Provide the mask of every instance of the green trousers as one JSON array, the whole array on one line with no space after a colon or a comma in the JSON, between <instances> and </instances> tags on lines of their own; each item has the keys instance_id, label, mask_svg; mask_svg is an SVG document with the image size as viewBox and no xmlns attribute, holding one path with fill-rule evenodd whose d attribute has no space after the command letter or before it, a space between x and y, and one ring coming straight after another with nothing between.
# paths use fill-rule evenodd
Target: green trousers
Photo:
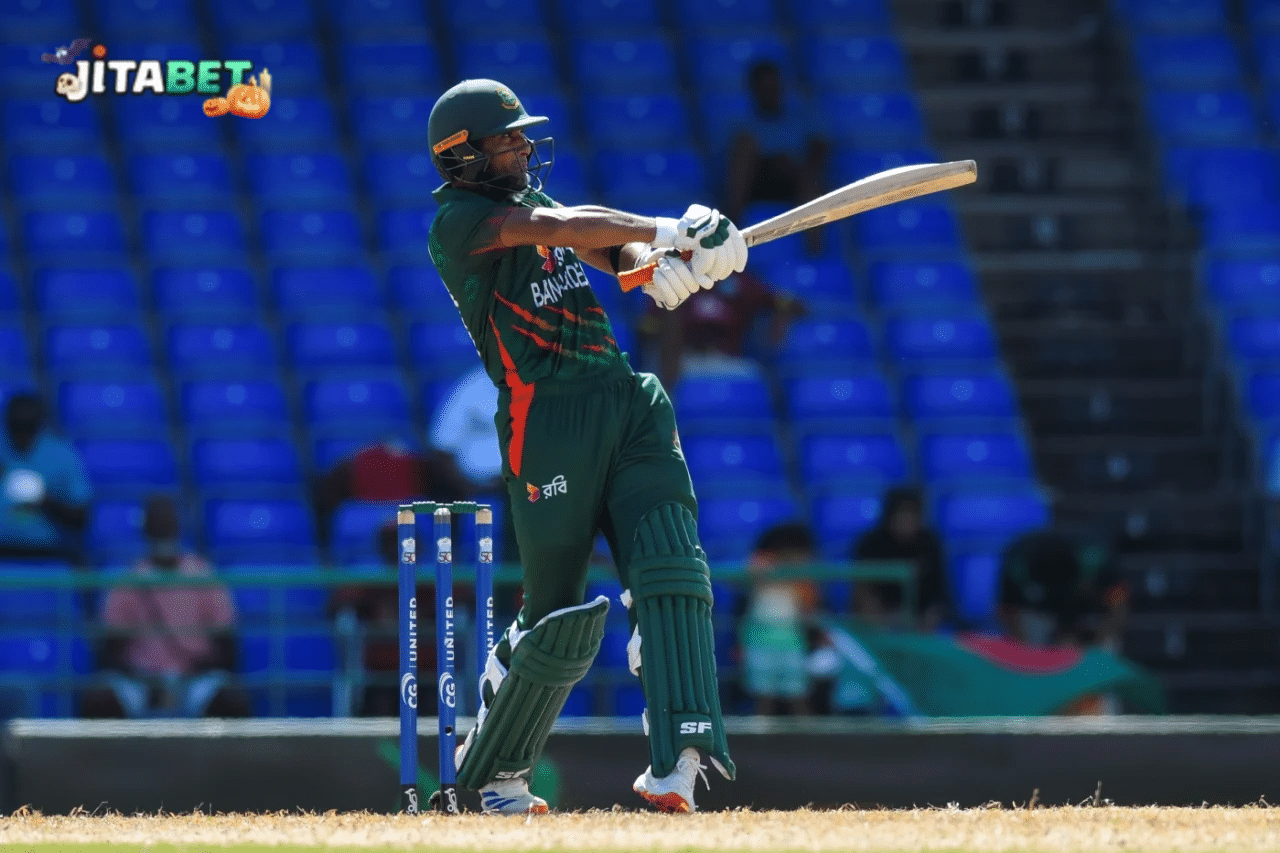
<instances>
[{"instance_id":1,"label":"green trousers","mask_svg":"<svg viewBox=\"0 0 1280 853\"><path fill-rule=\"evenodd\" d=\"M672 502L687 506L696 518L696 498L680 446L671 401L656 376L624 370L584 380L542 383L501 393L496 423L504 459L504 477L509 491L511 515L523 565L524 599L518 623L525 629L552 611L584 603L587 568L597 535L603 533L611 549L623 588L630 589L628 567L637 524L653 507Z\"/></svg>"}]
</instances>

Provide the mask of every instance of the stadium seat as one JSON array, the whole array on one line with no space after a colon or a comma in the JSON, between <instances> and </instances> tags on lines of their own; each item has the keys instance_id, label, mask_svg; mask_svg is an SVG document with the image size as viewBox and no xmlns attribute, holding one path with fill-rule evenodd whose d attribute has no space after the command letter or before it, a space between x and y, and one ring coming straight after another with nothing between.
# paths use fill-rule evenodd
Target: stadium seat
<instances>
[{"instance_id":1,"label":"stadium seat","mask_svg":"<svg viewBox=\"0 0 1280 853\"><path fill-rule=\"evenodd\" d=\"M386 305L381 286L367 266L317 266L313 267L280 267L273 270L272 283L276 307L285 319L335 319L356 320L373 316L385 318Z\"/></svg>"},{"instance_id":2,"label":"stadium seat","mask_svg":"<svg viewBox=\"0 0 1280 853\"><path fill-rule=\"evenodd\" d=\"M682 98L674 94L628 95L609 94L605 95L584 95L582 99L582 113L589 138L597 147L646 152L652 151L654 147L667 147L672 145L672 128L687 127L691 121Z\"/></svg>"},{"instance_id":3,"label":"stadium seat","mask_svg":"<svg viewBox=\"0 0 1280 853\"><path fill-rule=\"evenodd\" d=\"M433 320L411 324L408 331L408 345L410 360L419 374L439 377L456 377L477 365L479 358L475 345L466 329L457 317L457 309L453 308L455 317L437 317L433 314Z\"/></svg>"},{"instance_id":4,"label":"stadium seat","mask_svg":"<svg viewBox=\"0 0 1280 853\"><path fill-rule=\"evenodd\" d=\"M814 86L822 91L877 90L890 91L900 89L910 82L902 52L894 37L824 34L813 37L806 51L806 69Z\"/></svg>"},{"instance_id":5,"label":"stadium seat","mask_svg":"<svg viewBox=\"0 0 1280 853\"><path fill-rule=\"evenodd\" d=\"M1212 207L1263 202L1280 196L1280 156L1262 147L1217 147L1213 148L1179 148L1165 152L1164 161L1165 186L1183 203L1195 207Z\"/></svg>"},{"instance_id":6,"label":"stadium seat","mask_svg":"<svg viewBox=\"0 0 1280 853\"><path fill-rule=\"evenodd\" d=\"M1280 418L1280 372L1261 371L1243 376L1240 381L1245 411L1256 421L1267 423L1273 422Z\"/></svg>"},{"instance_id":7,"label":"stadium seat","mask_svg":"<svg viewBox=\"0 0 1280 853\"><path fill-rule=\"evenodd\" d=\"M56 259L62 263L80 256L119 256L126 250L124 227L119 215L113 211L64 212L60 211L27 211L24 216L24 233L27 252L41 259Z\"/></svg>"},{"instance_id":8,"label":"stadium seat","mask_svg":"<svg viewBox=\"0 0 1280 853\"><path fill-rule=\"evenodd\" d=\"M345 157L333 154L278 154L252 154L245 158L245 166L247 185L257 204L263 207L312 207L318 205L349 205L353 199L353 182Z\"/></svg>"},{"instance_id":9,"label":"stadium seat","mask_svg":"<svg viewBox=\"0 0 1280 853\"><path fill-rule=\"evenodd\" d=\"M152 154L134 154L128 161L130 184L134 193L148 205L193 204L212 206L227 206L235 202L235 185L227 158L221 154L207 153Z\"/></svg>"},{"instance_id":10,"label":"stadium seat","mask_svg":"<svg viewBox=\"0 0 1280 853\"><path fill-rule=\"evenodd\" d=\"M416 265L396 265L387 271L386 279L392 310L399 316L431 318L442 322L450 319L458 313L451 296L433 265L428 263Z\"/></svg>"},{"instance_id":11,"label":"stadium seat","mask_svg":"<svg viewBox=\"0 0 1280 853\"><path fill-rule=\"evenodd\" d=\"M605 201L623 209L649 209L677 203L683 198L702 194L709 183L703 159L691 149L667 149L653 152L607 150L599 151L595 159L597 180Z\"/></svg>"},{"instance_id":12,"label":"stadium seat","mask_svg":"<svg viewBox=\"0 0 1280 853\"><path fill-rule=\"evenodd\" d=\"M267 38L310 38L315 30L317 22L311 4L305 0L223 0L210 8L214 25L227 41L249 41Z\"/></svg>"},{"instance_id":13,"label":"stadium seat","mask_svg":"<svg viewBox=\"0 0 1280 853\"><path fill-rule=\"evenodd\" d=\"M268 254L277 263L297 261L347 258L362 254L364 247L361 225L355 214L349 210L267 210L260 215L259 222L262 241Z\"/></svg>"},{"instance_id":14,"label":"stadium seat","mask_svg":"<svg viewBox=\"0 0 1280 853\"><path fill-rule=\"evenodd\" d=\"M709 428L726 421L732 421L740 426L748 424L771 427L774 421L772 400L769 388L761 379L741 377L690 376L680 379L671 393L680 431L692 433L702 425Z\"/></svg>"},{"instance_id":15,"label":"stadium seat","mask_svg":"<svg viewBox=\"0 0 1280 853\"><path fill-rule=\"evenodd\" d=\"M283 431L289 427L288 407L283 390L276 380L267 379L220 380L201 379L184 382L180 387L180 405L182 417L187 426L207 433L237 431Z\"/></svg>"},{"instance_id":16,"label":"stadium seat","mask_svg":"<svg viewBox=\"0 0 1280 853\"><path fill-rule=\"evenodd\" d=\"M1280 200L1247 205L1243 204L1219 207L1209 210L1204 218L1202 233L1204 245L1211 250L1240 253L1254 253L1270 257L1280 254Z\"/></svg>"},{"instance_id":17,"label":"stadium seat","mask_svg":"<svg viewBox=\"0 0 1280 853\"><path fill-rule=\"evenodd\" d=\"M433 43L401 38L390 40L362 41L344 41L339 50L339 71L343 84L356 93L374 95L426 96L443 89L438 51Z\"/></svg>"},{"instance_id":18,"label":"stadium seat","mask_svg":"<svg viewBox=\"0 0 1280 853\"><path fill-rule=\"evenodd\" d=\"M50 372L61 377L82 376L111 376L117 378L146 375L154 369L154 357L150 342L141 329L132 325L77 325L73 326L53 326L47 329L44 336L44 362Z\"/></svg>"},{"instance_id":19,"label":"stadium seat","mask_svg":"<svg viewBox=\"0 0 1280 853\"><path fill-rule=\"evenodd\" d=\"M1233 41L1224 31L1187 34L1149 33L1138 35L1134 43L1138 72L1148 86L1164 88L1184 87L1205 89L1220 86L1237 86L1241 84L1243 75L1239 53Z\"/></svg>"},{"instance_id":20,"label":"stadium seat","mask_svg":"<svg viewBox=\"0 0 1280 853\"><path fill-rule=\"evenodd\" d=\"M378 148L420 150L428 144L428 119L435 100L432 96L422 95L413 96L397 93L393 96L379 95L357 96L351 104L352 128L357 139L365 149Z\"/></svg>"},{"instance_id":21,"label":"stadium seat","mask_svg":"<svg viewBox=\"0 0 1280 853\"><path fill-rule=\"evenodd\" d=\"M1047 498L1032 486L1019 488L987 489L968 488L941 492L930 496L930 509L941 538L953 546L966 542L1006 543L1021 533L1044 526L1049 519Z\"/></svg>"},{"instance_id":22,"label":"stadium seat","mask_svg":"<svg viewBox=\"0 0 1280 853\"><path fill-rule=\"evenodd\" d=\"M850 32L881 33L890 31L891 23L887 0L810 0L804 4L793 7L789 10L804 31L809 34L817 32Z\"/></svg>"},{"instance_id":23,"label":"stadium seat","mask_svg":"<svg viewBox=\"0 0 1280 853\"><path fill-rule=\"evenodd\" d=\"M26 151L37 153L70 152L77 151L89 154L99 153L103 149L104 141L97 110L86 109L84 104L64 103L50 93L43 98L7 99L2 106L4 138L9 152Z\"/></svg>"},{"instance_id":24,"label":"stadium seat","mask_svg":"<svg viewBox=\"0 0 1280 853\"><path fill-rule=\"evenodd\" d=\"M330 18L330 24L339 32L365 35L407 31L411 34L423 34L430 27L423 4L414 0L326 0L325 4Z\"/></svg>"},{"instance_id":25,"label":"stadium seat","mask_svg":"<svg viewBox=\"0 0 1280 853\"><path fill-rule=\"evenodd\" d=\"M1244 7L1245 17L1250 27L1250 31L1257 32L1265 30L1280 31L1280 0L1245 0Z\"/></svg>"},{"instance_id":26,"label":"stadium seat","mask_svg":"<svg viewBox=\"0 0 1280 853\"><path fill-rule=\"evenodd\" d=\"M874 92L853 92L833 94L824 99L827 110L828 131L844 145L863 150L895 146L921 146L928 137L923 117L913 95L903 91L878 91Z\"/></svg>"},{"instance_id":27,"label":"stadium seat","mask_svg":"<svg viewBox=\"0 0 1280 853\"><path fill-rule=\"evenodd\" d=\"M261 306L257 285L251 273L244 268L210 266L206 267L168 267L155 270L152 275L152 293L154 304L162 318L170 322L254 320L260 316Z\"/></svg>"},{"instance_id":28,"label":"stadium seat","mask_svg":"<svg viewBox=\"0 0 1280 853\"><path fill-rule=\"evenodd\" d=\"M479 37L492 37L495 30L494 21L501 21L504 31L519 32L541 32L547 23L542 0L477 0L477 2L462 4L445 4L444 11L449 25L455 34Z\"/></svg>"},{"instance_id":29,"label":"stadium seat","mask_svg":"<svg viewBox=\"0 0 1280 853\"><path fill-rule=\"evenodd\" d=\"M53 39L64 38L66 33L76 29L83 24L78 5L74 0L27 0L21 3L0 6L0 33L26 33L30 38ZM43 45L40 52L48 52L49 46Z\"/></svg>"},{"instance_id":30,"label":"stadium seat","mask_svg":"<svg viewBox=\"0 0 1280 853\"><path fill-rule=\"evenodd\" d=\"M12 272L0 267L0 318L11 318L17 320L16 316L21 310L23 301L19 294L18 282ZM38 270L35 275L38 281L41 274ZM3 244L3 239L0 237L0 248Z\"/></svg>"},{"instance_id":31,"label":"stadium seat","mask_svg":"<svg viewBox=\"0 0 1280 853\"><path fill-rule=\"evenodd\" d=\"M233 490L241 496L251 492L267 492L283 488L296 492L302 485L302 468L297 449L293 441L280 438L227 437L198 439L191 444L191 459L193 480L206 496L215 489Z\"/></svg>"},{"instance_id":32,"label":"stadium seat","mask_svg":"<svg viewBox=\"0 0 1280 853\"><path fill-rule=\"evenodd\" d=\"M1273 364L1280 360L1280 313L1267 316L1239 316L1230 318L1224 323L1223 334L1230 355L1243 365L1247 369L1254 369L1263 364Z\"/></svg>"},{"instance_id":33,"label":"stadium seat","mask_svg":"<svg viewBox=\"0 0 1280 853\"><path fill-rule=\"evenodd\" d=\"M99 24L108 35L122 35L133 39L141 36L154 37L188 37L197 30L198 25L192 3L187 0L167 0L163 3L157 3L152 0L102 0L94 6ZM120 55L140 58L145 54L123 53Z\"/></svg>"},{"instance_id":34,"label":"stadium seat","mask_svg":"<svg viewBox=\"0 0 1280 853\"><path fill-rule=\"evenodd\" d=\"M301 624L315 623L325 618L330 592L327 587L301 585L291 586L238 583L238 576L261 575L264 571L301 573L314 571L316 567L311 561L292 564L276 560L269 566L262 566L261 561L251 559L247 562L231 558L219 565L218 569L227 579L236 609L237 624L251 630L260 626L277 625L295 628Z\"/></svg>"},{"instance_id":35,"label":"stadium seat","mask_svg":"<svg viewBox=\"0 0 1280 853\"><path fill-rule=\"evenodd\" d=\"M243 258L249 252L246 231L238 213L227 210L177 211L164 210L144 212L142 219L143 246L153 261L168 262L189 262L194 259L225 263Z\"/></svg>"},{"instance_id":36,"label":"stadium seat","mask_svg":"<svg viewBox=\"0 0 1280 853\"><path fill-rule=\"evenodd\" d=\"M570 31L581 34L604 35L617 35L623 37L632 37L639 33L655 30L662 24L662 15L659 0L562 0L559 4L563 25Z\"/></svg>"},{"instance_id":37,"label":"stadium seat","mask_svg":"<svg viewBox=\"0 0 1280 853\"><path fill-rule=\"evenodd\" d=\"M800 507L791 497L774 493L757 496L713 496L699 501L699 538L709 560L721 563L736 563L745 561L756 539L769 527L783 522L801 520L802 516Z\"/></svg>"},{"instance_id":38,"label":"stadium seat","mask_svg":"<svg viewBox=\"0 0 1280 853\"><path fill-rule=\"evenodd\" d=\"M377 232L380 248L385 252L401 257L409 257L420 256L424 261L429 259L427 253L430 227L436 212L435 208L414 207L381 210L377 217Z\"/></svg>"},{"instance_id":39,"label":"stadium seat","mask_svg":"<svg viewBox=\"0 0 1280 853\"><path fill-rule=\"evenodd\" d=\"M375 202L382 204L391 202L420 203L431 198L431 192L441 184L441 178L432 161L430 154L420 152L377 152L366 154L363 163L365 181Z\"/></svg>"},{"instance_id":40,"label":"stadium seat","mask_svg":"<svg viewBox=\"0 0 1280 853\"><path fill-rule=\"evenodd\" d=\"M783 375L794 376L818 372L855 371L877 361L877 352L866 323L856 319L801 319L790 323L777 353L777 367Z\"/></svg>"},{"instance_id":41,"label":"stadium seat","mask_svg":"<svg viewBox=\"0 0 1280 853\"><path fill-rule=\"evenodd\" d=\"M100 438L77 440L76 446L85 469L99 497L104 493L119 496L125 494L144 496L152 491L171 489L178 485L178 470L176 457L169 441L161 439L123 439Z\"/></svg>"},{"instance_id":42,"label":"stadium seat","mask_svg":"<svg viewBox=\"0 0 1280 853\"><path fill-rule=\"evenodd\" d=\"M918 144L912 145L896 144L883 147L877 146L869 150L852 147L839 148L837 156L831 166L834 181L838 185L856 181L874 174L906 165L941 162L944 158L939 152L927 146Z\"/></svg>"},{"instance_id":43,"label":"stadium seat","mask_svg":"<svg viewBox=\"0 0 1280 853\"><path fill-rule=\"evenodd\" d=\"M366 373L371 370L394 367L398 361L390 331L385 323L365 322L299 322L288 325L285 335L288 358L294 370L310 374L355 371Z\"/></svg>"},{"instance_id":44,"label":"stadium seat","mask_svg":"<svg viewBox=\"0 0 1280 853\"><path fill-rule=\"evenodd\" d=\"M596 196L589 174L585 158L557 150L550 172L543 172L544 189L552 198L561 203L568 205L590 203ZM552 134L564 134L552 125Z\"/></svg>"},{"instance_id":45,"label":"stadium seat","mask_svg":"<svg viewBox=\"0 0 1280 853\"><path fill-rule=\"evenodd\" d=\"M912 313L892 317L886 320L884 326L885 349L888 356L899 369L917 369L923 366L960 362L989 363L998 360L998 345L990 322L984 315L971 313L957 315Z\"/></svg>"},{"instance_id":46,"label":"stadium seat","mask_svg":"<svg viewBox=\"0 0 1280 853\"><path fill-rule=\"evenodd\" d=\"M864 212L853 219L853 229L859 247L864 255L877 256L895 252L920 252L926 250L956 250L964 244L955 214L948 203L928 200L912 200Z\"/></svg>"},{"instance_id":47,"label":"stadium seat","mask_svg":"<svg viewBox=\"0 0 1280 853\"><path fill-rule=\"evenodd\" d=\"M86 540L96 560L103 565L121 565L129 563L143 555L146 544L143 529L145 514L141 496L133 499L108 498L95 500L90 507Z\"/></svg>"},{"instance_id":48,"label":"stadium seat","mask_svg":"<svg viewBox=\"0 0 1280 853\"><path fill-rule=\"evenodd\" d=\"M1137 32L1158 31L1204 31L1218 29L1227 19L1227 13L1222 0L1124 0L1116 6L1123 16Z\"/></svg>"},{"instance_id":49,"label":"stadium seat","mask_svg":"<svg viewBox=\"0 0 1280 853\"><path fill-rule=\"evenodd\" d=\"M33 154L8 157L8 172L15 199L28 206L38 206L42 203L53 202L64 206L75 205L93 206L105 202L113 202L119 194L114 169L103 156L96 154L42 156Z\"/></svg>"},{"instance_id":50,"label":"stadium seat","mask_svg":"<svg viewBox=\"0 0 1280 853\"><path fill-rule=\"evenodd\" d=\"M947 432L925 432L918 437L920 468L924 481L931 486L952 486L961 482L1030 481L1035 479L1029 447L1021 435L1014 432Z\"/></svg>"},{"instance_id":51,"label":"stadium seat","mask_svg":"<svg viewBox=\"0 0 1280 853\"><path fill-rule=\"evenodd\" d=\"M207 545L217 560L229 556L254 557L264 560L280 559L313 551L316 542L312 509L302 501L285 499L257 500L211 499L204 501L204 528Z\"/></svg>"},{"instance_id":52,"label":"stadium seat","mask_svg":"<svg viewBox=\"0 0 1280 853\"><path fill-rule=\"evenodd\" d=\"M272 97L308 95L325 85L328 76L326 63L315 41L292 39L275 39L268 41L237 41L226 46L223 51L225 55L252 62L252 67L244 76L258 79L264 69L272 72Z\"/></svg>"},{"instance_id":53,"label":"stadium seat","mask_svg":"<svg viewBox=\"0 0 1280 853\"><path fill-rule=\"evenodd\" d=\"M33 365L30 347L23 329L19 326L0 325L0 377L17 380L29 379L33 377Z\"/></svg>"},{"instance_id":54,"label":"stadium seat","mask_svg":"<svg viewBox=\"0 0 1280 853\"><path fill-rule=\"evenodd\" d=\"M999 596L1000 570L1000 553L995 550L964 550L948 556L946 564L959 619L970 629L992 628Z\"/></svg>"},{"instance_id":55,"label":"stadium seat","mask_svg":"<svg viewBox=\"0 0 1280 853\"><path fill-rule=\"evenodd\" d=\"M897 418L894 396L885 378L877 371L835 376L803 376L787 381L785 390L788 414L794 427L801 430L812 430L843 423L851 426L858 422Z\"/></svg>"},{"instance_id":56,"label":"stadium seat","mask_svg":"<svg viewBox=\"0 0 1280 853\"><path fill-rule=\"evenodd\" d=\"M910 468L901 440L895 431L863 432L854 433L842 432L804 434L799 439L798 450L801 478L813 493L831 492L833 486L858 482L863 484L880 486L907 481Z\"/></svg>"},{"instance_id":57,"label":"stadium seat","mask_svg":"<svg viewBox=\"0 0 1280 853\"><path fill-rule=\"evenodd\" d=\"M792 295L801 301L811 316L831 317L839 315L849 315L857 310L857 306L854 283L847 263L837 258L776 262L764 266L762 276L772 289ZM753 255L752 262L757 261Z\"/></svg>"},{"instance_id":58,"label":"stadium seat","mask_svg":"<svg viewBox=\"0 0 1280 853\"><path fill-rule=\"evenodd\" d=\"M356 501L345 501L337 509L332 520L332 537L330 545L330 556L341 565L359 565L380 566L384 560L378 552L377 532L382 526L395 518L396 503Z\"/></svg>"},{"instance_id":59,"label":"stadium seat","mask_svg":"<svg viewBox=\"0 0 1280 853\"><path fill-rule=\"evenodd\" d=\"M1265 87L1274 87L1280 84L1280 32L1273 33L1259 33L1254 35L1252 45L1259 72L1259 77Z\"/></svg>"},{"instance_id":60,"label":"stadium seat","mask_svg":"<svg viewBox=\"0 0 1280 853\"><path fill-rule=\"evenodd\" d=\"M403 381L387 377L376 379L318 379L307 382L303 389L303 409L307 424L341 424L345 423L402 424L410 419L408 392Z\"/></svg>"},{"instance_id":61,"label":"stadium seat","mask_svg":"<svg viewBox=\"0 0 1280 853\"><path fill-rule=\"evenodd\" d=\"M705 92L742 93L746 87L748 70L759 61L772 61L783 71L784 79L793 78L793 67L786 41L778 32L728 33L692 31L687 37L685 53L698 89Z\"/></svg>"},{"instance_id":62,"label":"stadium seat","mask_svg":"<svg viewBox=\"0 0 1280 853\"><path fill-rule=\"evenodd\" d=\"M1260 134L1259 121L1251 98L1242 90L1189 92L1185 91L1156 91L1147 96L1148 116L1156 133L1166 144L1181 145L1222 145L1226 144L1249 145L1258 143Z\"/></svg>"},{"instance_id":63,"label":"stadium seat","mask_svg":"<svg viewBox=\"0 0 1280 853\"><path fill-rule=\"evenodd\" d=\"M177 324L167 331L167 350L169 367L176 374L183 377L257 378L278 364L278 354L272 335L266 327L258 323Z\"/></svg>"},{"instance_id":64,"label":"stadium seat","mask_svg":"<svg viewBox=\"0 0 1280 853\"><path fill-rule=\"evenodd\" d=\"M28 563L6 560L0 567L0 623L6 627L6 633L14 628L42 628L54 631L61 629L80 629L78 622L81 616L75 591L67 582L72 580L73 567L64 563L44 561Z\"/></svg>"},{"instance_id":65,"label":"stadium seat","mask_svg":"<svg viewBox=\"0 0 1280 853\"><path fill-rule=\"evenodd\" d=\"M742 30L748 32L777 31L781 24L773 3L768 0L715 0L711 2L690 4L681 10L679 15L681 26L694 31L719 33L727 31Z\"/></svg>"},{"instance_id":66,"label":"stadium seat","mask_svg":"<svg viewBox=\"0 0 1280 853\"><path fill-rule=\"evenodd\" d=\"M1213 258L1208 260L1202 277L1212 306L1222 310L1243 309L1253 307L1280 307L1280 261L1268 259L1249 259Z\"/></svg>"},{"instance_id":67,"label":"stadium seat","mask_svg":"<svg viewBox=\"0 0 1280 853\"><path fill-rule=\"evenodd\" d=\"M52 267L38 270L34 275L36 307L43 322L94 321L104 322L119 321L136 322L142 306L140 289L136 279L129 270L117 267L77 268Z\"/></svg>"},{"instance_id":68,"label":"stadium seat","mask_svg":"<svg viewBox=\"0 0 1280 853\"><path fill-rule=\"evenodd\" d=\"M126 381L62 381L58 387L58 406L59 422L64 430L75 435L132 433L153 434L167 422L165 398L158 384L150 378Z\"/></svg>"},{"instance_id":69,"label":"stadium seat","mask_svg":"<svg viewBox=\"0 0 1280 853\"><path fill-rule=\"evenodd\" d=\"M676 91L680 88L675 52L671 40L659 34L637 36L581 38L573 43L572 63L580 86L588 91L630 94L657 93Z\"/></svg>"},{"instance_id":70,"label":"stadium seat","mask_svg":"<svg viewBox=\"0 0 1280 853\"><path fill-rule=\"evenodd\" d=\"M504 38L466 39L456 46L455 52L458 62L458 74L461 79L485 78L498 80L510 87L517 97L525 97L520 93L557 88L559 84L556 64L550 40L523 35L519 38Z\"/></svg>"},{"instance_id":71,"label":"stadium seat","mask_svg":"<svg viewBox=\"0 0 1280 853\"><path fill-rule=\"evenodd\" d=\"M1018 418L1016 398L1008 377L998 372L947 373L929 373L905 377L901 383L902 400L909 418L916 421L935 419L986 419L1003 420Z\"/></svg>"},{"instance_id":72,"label":"stadium seat","mask_svg":"<svg viewBox=\"0 0 1280 853\"><path fill-rule=\"evenodd\" d=\"M48 66L40 60L41 55L50 51L50 43L44 40L33 40L34 34L24 26L22 30L0 23L0 33L6 37L4 42L0 42L0 95L19 98L46 95L50 90L51 79ZM8 34L23 31L30 35L26 41L12 41ZM64 25L63 33L76 29L79 25ZM0 8L0 21L6 11ZM55 34L50 38L62 38L62 34Z\"/></svg>"},{"instance_id":73,"label":"stadium seat","mask_svg":"<svg viewBox=\"0 0 1280 853\"><path fill-rule=\"evenodd\" d=\"M706 493L708 487L736 489L743 481L761 484L774 483L784 480L785 474L781 451L774 437L765 433L739 436L722 435L688 436L682 440L682 452L700 494Z\"/></svg>"},{"instance_id":74,"label":"stadium seat","mask_svg":"<svg viewBox=\"0 0 1280 853\"><path fill-rule=\"evenodd\" d=\"M83 674L88 673L87 648L84 639L60 637L47 628L10 632L0 637L0 673L25 676L0 689L0 703L8 713L18 717L39 718L68 718L74 716L75 709L71 690L40 689L40 685L76 672Z\"/></svg>"},{"instance_id":75,"label":"stadium seat","mask_svg":"<svg viewBox=\"0 0 1280 853\"><path fill-rule=\"evenodd\" d=\"M814 499L812 511L812 524L818 540L820 557L832 561L841 561L849 559L854 543L859 536L879 520L882 498L881 491L879 487L865 486L860 489L849 488Z\"/></svg>"},{"instance_id":76,"label":"stadium seat","mask_svg":"<svg viewBox=\"0 0 1280 853\"><path fill-rule=\"evenodd\" d=\"M327 97L318 96L274 97L271 102L270 119L265 121L242 121L233 124L234 132L247 151L278 151L284 153L299 151L324 151L334 149L340 136L332 104ZM417 44L415 49L422 50L424 46ZM207 123L209 119L200 116Z\"/></svg>"},{"instance_id":77,"label":"stadium seat","mask_svg":"<svg viewBox=\"0 0 1280 853\"><path fill-rule=\"evenodd\" d=\"M910 309L975 306L980 300L974 273L968 265L959 261L921 261L900 260L896 261L881 261L871 264L868 270L871 297L877 308L883 311Z\"/></svg>"},{"instance_id":78,"label":"stadium seat","mask_svg":"<svg viewBox=\"0 0 1280 853\"><path fill-rule=\"evenodd\" d=\"M204 152L213 153L220 151L225 130L219 126L210 127L210 121L201 110L190 110L184 99L175 97L131 97L116 99L111 105L116 114L117 133L127 150L139 152L144 151L167 155L178 153Z\"/></svg>"}]
</instances>

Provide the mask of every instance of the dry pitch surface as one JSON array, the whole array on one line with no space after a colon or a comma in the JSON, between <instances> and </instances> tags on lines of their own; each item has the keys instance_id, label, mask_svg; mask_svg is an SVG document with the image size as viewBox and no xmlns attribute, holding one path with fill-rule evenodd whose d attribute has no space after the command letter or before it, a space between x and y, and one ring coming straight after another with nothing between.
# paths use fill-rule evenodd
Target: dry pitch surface
<instances>
[{"instance_id":1,"label":"dry pitch surface","mask_svg":"<svg viewBox=\"0 0 1280 853\"><path fill-rule=\"evenodd\" d=\"M1280 851L1280 809L1257 806L1231 809L1127 808L1102 806L1024 809L1003 808L878 811L731 811L680 817L622 811L555 814L536 819L430 815L417 817L362 814L194 815L149 817L95 816L49 817L20 813L0 820L0 851L71 851L270 851L330 850L515 853L526 851L870 851L999 851L1071 853L1201 851Z\"/></svg>"}]
</instances>

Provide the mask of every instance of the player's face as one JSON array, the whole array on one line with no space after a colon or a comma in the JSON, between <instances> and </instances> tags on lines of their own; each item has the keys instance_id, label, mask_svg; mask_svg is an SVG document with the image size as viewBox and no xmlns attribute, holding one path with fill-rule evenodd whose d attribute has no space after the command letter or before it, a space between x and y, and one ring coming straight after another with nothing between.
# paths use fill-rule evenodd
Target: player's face
<instances>
[{"instance_id":1,"label":"player's face","mask_svg":"<svg viewBox=\"0 0 1280 853\"><path fill-rule=\"evenodd\" d=\"M521 129L517 129L481 139L481 151L489 157L487 170L493 183L514 192L525 189L528 185L528 162L533 148Z\"/></svg>"}]
</instances>

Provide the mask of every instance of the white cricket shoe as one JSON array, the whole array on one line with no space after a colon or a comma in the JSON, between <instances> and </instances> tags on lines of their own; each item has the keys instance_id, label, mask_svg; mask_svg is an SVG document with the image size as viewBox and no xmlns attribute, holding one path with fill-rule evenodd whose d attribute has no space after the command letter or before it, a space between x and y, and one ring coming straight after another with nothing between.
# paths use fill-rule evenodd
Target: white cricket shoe
<instances>
[{"instance_id":1,"label":"white cricket shoe","mask_svg":"<svg viewBox=\"0 0 1280 853\"><path fill-rule=\"evenodd\" d=\"M634 783L633 790L661 812L674 813L691 813L695 811L694 790L697 777L701 775L704 785L708 784L704 765L700 764L698 751L691 746L681 752L674 770L667 777L659 778L653 777L651 765Z\"/></svg>"},{"instance_id":2,"label":"white cricket shoe","mask_svg":"<svg viewBox=\"0 0 1280 853\"><path fill-rule=\"evenodd\" d=\"M523 778L518 778L496 780L481 788L480 794L483 813L505 815L546 814L550 810L545 800L530 793L527 780Z\"/></svg>"}]
</instances>

